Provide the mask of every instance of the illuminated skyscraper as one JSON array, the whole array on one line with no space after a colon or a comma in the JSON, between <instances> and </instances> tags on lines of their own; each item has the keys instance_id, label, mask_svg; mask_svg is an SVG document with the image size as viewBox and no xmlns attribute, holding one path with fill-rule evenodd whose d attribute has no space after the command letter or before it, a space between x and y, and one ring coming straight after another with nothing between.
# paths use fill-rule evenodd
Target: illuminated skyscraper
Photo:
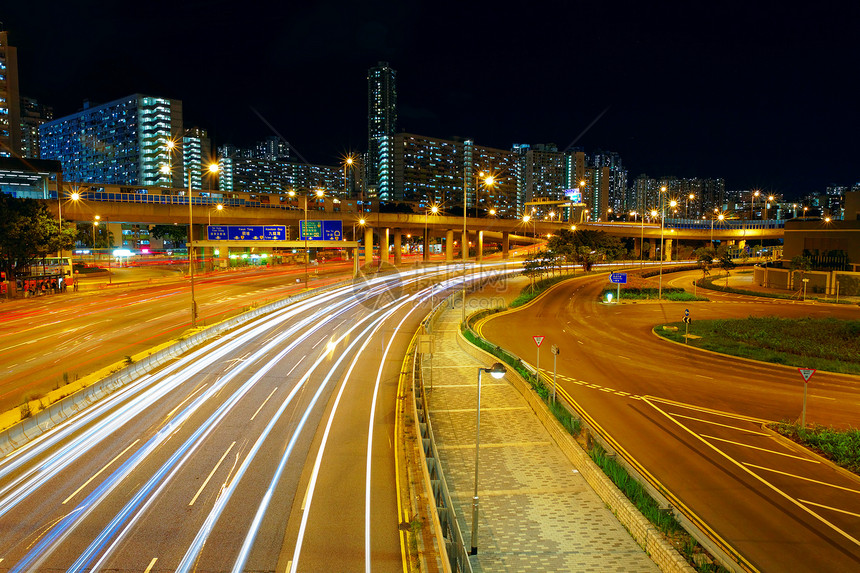
<instances>
[{"instance_id":1,"label":"illuminated skyscraper","mask_svg":"<svg viewBox=\"0 0 860 573\"><path fill-rule=\"evenodd\" d=\"M135 94L102 105L85 107L82 111L44 124L40 127L41 158L61 160L65 180L72 181L184 188L187 184L183 177L184 171L182 101ZM172 151L168 149L168 140L177 142Z\"/></svg>"},{"instance_id":2,"label":"illuminated skyscraper","mask_svg":"<svg viewBox=\"0 0 860 573\"><path fill-rule=\"evenodd\" d=\"M373 195L384 201L393 198L393 151L392 147L397 117L396 108L397 99L396 90L396 71L389 66L387 62L379 62L378 66L369 69L367 78L368 82L368 135L367 186Z\"/></svg>"},{"instance_id":3,"label":"illuminated skyscraper","mask_svg":"<svg viewBox=\"0 0 860 573\"><path fill-rule=\"evenodd\" d=\"M0 30L0 157L20 156L20 111L17 60L17 48L8 45L7 32Z\"/></svg>"}]
</instances>

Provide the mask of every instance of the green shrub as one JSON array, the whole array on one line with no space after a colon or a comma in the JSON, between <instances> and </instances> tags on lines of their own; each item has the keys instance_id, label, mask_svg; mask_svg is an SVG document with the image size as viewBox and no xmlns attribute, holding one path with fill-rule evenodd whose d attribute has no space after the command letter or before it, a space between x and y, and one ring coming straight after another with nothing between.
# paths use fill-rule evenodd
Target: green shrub
<instances>
[{"instance_id":1,"label":"green shrub","mask_svg":"<svg viewBox=\"0 0 860 573\"><path fill-rule=\"evenodd\" d=\"M813 450L841 467L860 475L860 429L852 428L845 430L838 430L834 428L817 425L802 427L798 424L784 421L771 426L777 432Z\"/></svg>"}]
</instances>

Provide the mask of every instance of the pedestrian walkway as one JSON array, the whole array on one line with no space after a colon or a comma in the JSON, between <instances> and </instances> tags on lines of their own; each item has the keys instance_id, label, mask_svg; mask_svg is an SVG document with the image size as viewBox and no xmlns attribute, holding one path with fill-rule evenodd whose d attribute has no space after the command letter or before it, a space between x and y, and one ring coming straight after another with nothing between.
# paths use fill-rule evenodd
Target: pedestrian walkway
<instances>
[{"instance_id":1,"label":"pedestrian walkway","mask_svg":"<svg viewBox=\"0 0 860 573\"><path fill-rule=\"evenodd\" d=\"M516 389L505 381L484 374L482 382L480 438L478 555L471 558L474 571L546 572L551 571L589 572L653 572L659 570L594 492L556 444ZM456 339L461 309L448 309L440 318L434 331L436 336L433 358L433 390L429 394L429 412L444 473L452 496L457 518L468 549L472 528L472 499L475 475L475 437L477 368L491 365L479 363L458 346Z\"/></svg>"}]
</instances>

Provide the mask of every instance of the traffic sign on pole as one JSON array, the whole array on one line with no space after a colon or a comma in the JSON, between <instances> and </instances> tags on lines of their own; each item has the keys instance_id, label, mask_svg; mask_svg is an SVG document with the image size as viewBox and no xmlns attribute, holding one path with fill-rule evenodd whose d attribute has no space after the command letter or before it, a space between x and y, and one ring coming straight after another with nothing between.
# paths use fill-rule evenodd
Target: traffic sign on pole
<instances>
[{"instance_id":1,"label":"traffic sign on pole","mask_svg":"<svg viewBox=\"0 0 860 573\"><path fill-rule=\"evenodd\" d=\"M807 383L812 376L816 371L816 369L810 369L798 368L798 370L803 378L804 378L804 382Z\"/></svg>"},{"instance_id":2,"label":"traffic sign on pole","mask_svg":"<svg viewBox=\"0 0 860 573\"><path fill-rule=\"evenodd\" d=\"M536 345L536 346L540 347L545 337L546 336L533 336L533 339Z\"/></svg>"},{"instance_id":3,"label":"traffic sign on pole","mask_svg":"<svg viewBox=\"0 0 860 573\"><path fill-rule=\"evenodd\" d=\"M802 405L802 416L801 425L805 427L806 410L807 396L807 391L808 381L816 371L815 369L811 369L797 368L804 380L803 404Z\"/></svg>"}]
</instances>

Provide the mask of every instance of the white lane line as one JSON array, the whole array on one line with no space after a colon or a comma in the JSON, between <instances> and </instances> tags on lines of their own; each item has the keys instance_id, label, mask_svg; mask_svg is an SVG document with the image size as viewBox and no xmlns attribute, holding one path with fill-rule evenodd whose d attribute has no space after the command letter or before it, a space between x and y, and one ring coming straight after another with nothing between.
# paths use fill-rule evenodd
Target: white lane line
<instances>
[{"instance_id":1,"label":"white lane line","mask_svg":"<svg viewBox=\"0 0 860 573\"><path fill-rule=\"evenodd\" d=\"M860 490L853 489L801 476L766 467L760 466L746 462L742 462L744 465L765 471L775 473L789 477L793 477L797 479L814 483L854 493L860 494Z\"/></svg>"},{"instance_id":2,"label":"white lane line","mask_svg":"<svg viewBox=\"0 0 860 573\"><path fill-rule=\"evenodd\" d=\"M145 570L144 573L150 573L158 559L159 558L153 558Z\"/></svg>"},{"instance_id":3,"label":"white lane line","mask_svg":"<svg viewBox=\"0 0 860 573\"><path fill-rule=\"evenodd\" d=\"M701 433L701 437L735 445L773 454L779 455L811 463L819 464L820 462L817 460L777 451L759 447L735 441L707 435Z\"/></svg>"},{"instance_id":4,"label":"white lane line","mask_svg":"<svg viewBox=\"0 0 860 573\"><path fill-rule=\"evenodd\" d=\"M223 461L235 445L236 441L233 441L210 472L206 479L200 487L197 492L188 505L191 506L194 504L196 500L202 492L213 476L216 471L220 466Z\"/></svg>"},{"instance_id":5,"label":"white lane line","mask_svg":"<svg viewBox=\"0 0 860 573\"><path fill-rule=\"evenodd\" d=\"M257 415L269 400L274 393L278 388L279 387L275 387L272 391L262 403L251 418L249 419L253 421Z\"/></svg>"},{"instance_id":6,"label":"white lane line","mask_svg":"<svg viewBox=\"0 0 860 573\"><path fill-rule=\"evenodd\" d=\"M860 517L860 514L837 508L830 506L819 504L808 500L798 499L802 503L816 506L821 508L828 509L833 511L842 513L856 517Z\"/></svg>"},{"instance_id":7,"label":"white lane line","mask_svg":"<svg viewBox=\"0 0 860 573\"><path fill-rule=\"evenodd\" d=\"M754 430L750 430L731 425L719 423L717 422L680 414L672 414L673 417L682 418L691 420L703 423L732 429L756 435L764 436L768 436L769 434L763 432L759 432Z\"/></svg>"},{"instance_id":8,"label":"white lane line","mask_svg":"<svg viewBox=\"0 0 860 573\"><path fill-rule=\"evenodd\" d=\"M713 380L713 377L708 376L704 375L697 374L694 376L712 380Z\"/></svg>"},{"instance_id":9,"label":"white lane line","mask_svg":"<svg viewBox=\"0 0 860 573\"><path fill-rule=\"evenodd\" d=\"M317 343L312 346L312 349L314 349L322 343L328 340L327 338L321 338Z\"/></svg>"},{"instance_id":10,"label":"white lane line","mask_svg":"<svg viewBox=\"0 0 860 573\"><path fill-rule=\"evenodd\" d=\"M306 356L307 355L303 355L289 371L287 374L288 377L295 369L304 359Z\"/></svg>"},{"instance_id":11,"label":"white lane line","mask_svg":"<svg viewBox=\"0 0 860 573\"><path fill-rule=\"evenodd\" d=\"M65 504L83 489L97 477L109 467L118 459L124 455L124 454L141 440L137 439L124 450L116 456L111 460L102 468L88 480L70 495L61 503Z\"/></svg>"}]
</instances>

